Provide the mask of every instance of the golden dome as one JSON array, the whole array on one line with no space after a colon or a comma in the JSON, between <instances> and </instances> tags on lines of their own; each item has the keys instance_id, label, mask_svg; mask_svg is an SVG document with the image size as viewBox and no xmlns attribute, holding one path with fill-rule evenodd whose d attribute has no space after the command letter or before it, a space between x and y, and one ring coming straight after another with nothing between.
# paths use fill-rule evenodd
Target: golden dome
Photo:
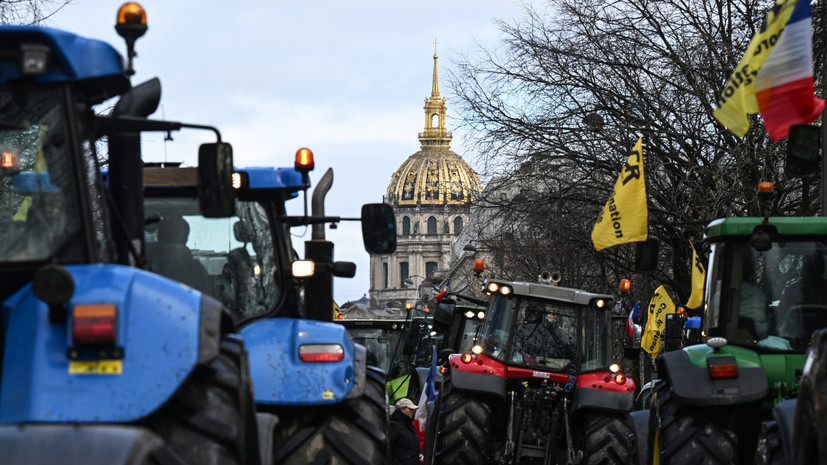
<instances>
[{"instance_id":1,"label":"golden dome","mask_svg":"<svg viewBox=\"0 0 827 465\"><path fill-rule=\"evenodd\" d=\"M437 64L438 57L435 49L431 97L425 99L425 131L419 134L420 150L409 157L392 176L387 192L387 200L391 205L444 204L468 204L482 191L478 175L471 166L457 154L450 150L450 142L453 136L447 130L445 122L446 108L445 98L440 97L438 85Z\"/></svg>"},{"instance_id":2,"label":"golden dome","mask_svg":"<svg viewBox=\"0 0 827 465\"><path fill-rule=\"evenodd\" d=\"M469 164L457 154L447 149L427 149L418 151L409 157L392 176L387 192L387 202L393 205L413 205L468 204L482 191L478 175Z\"/></svg>"}]
</instances>

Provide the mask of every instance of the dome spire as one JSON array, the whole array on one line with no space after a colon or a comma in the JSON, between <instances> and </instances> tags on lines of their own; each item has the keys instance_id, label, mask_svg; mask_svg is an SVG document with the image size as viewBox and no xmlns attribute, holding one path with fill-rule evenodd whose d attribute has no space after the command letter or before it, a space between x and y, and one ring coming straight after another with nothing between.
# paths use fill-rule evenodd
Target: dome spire
<instances>
[{"instance_id":1,"label":"dome spire","mask_svg":"<svg viewBox=\"0 0 827 465\"><path fill-rule=\"evenodd\" d=\"M432 87L431 97L425 99L425 131L419 134L420 147L424 150L449 149L452 136L446 129L446 100L439 95L437 64L438 55L436 51L437 41L435 38L434 45L435 48Z\"/></svg>"},{"instance_id":2,"label":"dome spire","mask_svg":"<svg viewBox=\"0 0 827 465\"><path fill-rule=\"evenodd\" d=\"M437 51L437 41L435 38L434 45L435 52L433 57L434 61L431 98L439 97L439 88L438 81L437 62L438 58Z\"/></svg>"}]
</instances>

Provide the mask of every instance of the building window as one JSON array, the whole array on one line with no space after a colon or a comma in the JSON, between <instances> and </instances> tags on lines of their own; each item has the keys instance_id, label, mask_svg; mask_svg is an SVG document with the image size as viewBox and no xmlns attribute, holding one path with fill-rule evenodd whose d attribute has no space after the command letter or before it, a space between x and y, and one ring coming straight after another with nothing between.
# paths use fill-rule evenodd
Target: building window
<instances>
[{"instance_id":1,"label":"building window","mask_svg":"<svg viewBox=\"0 0 827 465\"><path fill-rule=\"evenodd\" d=\"M410 235L411 233L411 222L409 217L405 216L404 216L402 220L402 235Z\"/></svg>"},{"instance_id":2,"label":"building window","mask_svg":"<svg viewBox=\"0 0 827 465\"><path fill-rule=\"evenodd\" d=\"M426 275L427 279L432 277L434 272L437 270L438 264L437 262L427 262L425 263L426 271Z\"/></svg>"},{"instance_id":3,"label":"building window","mask_svg":"<svg viewBox=\"0 0 827 465\"><path fill-rule=\"evenodd\" d=\"M456 217L454 220L454 234L457 235L461 234L463 227L463 221L462 217Z\"/></svg>"},{"instance_id":4,"label":"building window","mask_svg":"<svg viewBox=\"0 0 827 465\"><path fill-rule=\"evenodd\" d=\"M383 288L386 289L389 287L388 274L388 265L387 263L383 263Z\"/></svg>"},{"instance_id":5,"label":"building window","mask_svg":"<svg viewBox=\"0 0 827 465\"><path fill-rule=\"evenodd\" d=\"M409 277L409 266L408 262L400 262L399 267L400 265L400 283L401 283L406 279Z\"/></svg>"},{"instance_id":6,"label":"building window","mask_svg":"<svg viewBox=\"0 0 827 465\"><path fill-rule=\"evenodd\" d=\"M437 233L437 221L435 217L432 216L428 218L427 223L427 234L430 235L436 235Z\"/></svg>"},{"instance_id":7,"label":"building window","mask_svg":"<svg viewBox=\"0 0 827 465\"><path fill-rule=\"evenodd\" d=\"M435 113L431 115L431 128L438 128L439 126L439 115Z\"/></svg>"}]
</instances>

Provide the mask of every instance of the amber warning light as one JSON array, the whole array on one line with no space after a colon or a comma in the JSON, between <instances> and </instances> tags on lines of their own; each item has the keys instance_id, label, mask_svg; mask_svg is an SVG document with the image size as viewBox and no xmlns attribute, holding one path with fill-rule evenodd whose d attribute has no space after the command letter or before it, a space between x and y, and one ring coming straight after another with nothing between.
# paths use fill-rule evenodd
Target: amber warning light
<instances>
[{"instance_id":1,"label":"amber warning light","mask_svg":"<svg viewBox=\"0 0 827 465\"><path fill-rule=\"evenodd\" d=\"M761 194L772 194L774 191L773 184L770 182L765 182L760 182L758 186L758 193Z\"/></svg>"},{"instance_id":2,"label":"amber warning light","mask_svg":"<svg viewBox=\"0 0 827 465\"><path fill-rule=\"evenodd\" d=\"M117 16L117 24L124 25L122 24L133 25L146 25L146 15L145 11L141 5L135 2L129 2L124 4L119 8Z\"/></svg>"},{"instance_id":3,"label":"amber warning light","mask_svg":"<svg viewBox=\"0 0 827 465\"><path fill-rule=\"evenodd\" d=\"M306 148L301 148L297 150L295 160L295 170L302 172L308 172L314 169L314 160L313 153L310 149Z\"/></svg>"},{"instance_id":4,"label":"amber warning light","mask_svg":"<svg viewBox=\"0 0 827 465\"><path fill-rule=\"evenodd\" d=\"M624 278L625 279L621 279L618 288L619 292L624 293L628 293L630 290L630 282L629 280Z\"/></svg>"}]
</instances>

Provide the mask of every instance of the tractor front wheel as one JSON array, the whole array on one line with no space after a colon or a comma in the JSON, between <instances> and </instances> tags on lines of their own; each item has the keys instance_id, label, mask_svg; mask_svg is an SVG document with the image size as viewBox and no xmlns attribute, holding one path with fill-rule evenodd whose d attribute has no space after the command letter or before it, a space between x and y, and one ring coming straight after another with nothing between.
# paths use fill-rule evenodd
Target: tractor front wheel
<instances>
[{"instance_id":1,"label":"tractor front wheel","mask_svg":"<svg viewBox=\"0 0 827 465\"><path fill-rule=\"evenodd\" d=\"M449 375L444 380L438 403L439 407L438 418L433 450L433 464L458 465L481 465L490 463L490 456L489 451L493 442L491 408L482 397L454 390L450 381Z\"/></svg>"},{"instance_id":2,"label":"tractor front wheel","mask_svg":"<svg viewBox=\"0 0 827 465\"><path fill-rule=\"evenodd\" d=\"M603 412L588 412L584 419L584 451L585 465L598 465L629 464L634 463L636 455L633 424L629 415L614 414Z\"/></svg>"}]
</instances>

